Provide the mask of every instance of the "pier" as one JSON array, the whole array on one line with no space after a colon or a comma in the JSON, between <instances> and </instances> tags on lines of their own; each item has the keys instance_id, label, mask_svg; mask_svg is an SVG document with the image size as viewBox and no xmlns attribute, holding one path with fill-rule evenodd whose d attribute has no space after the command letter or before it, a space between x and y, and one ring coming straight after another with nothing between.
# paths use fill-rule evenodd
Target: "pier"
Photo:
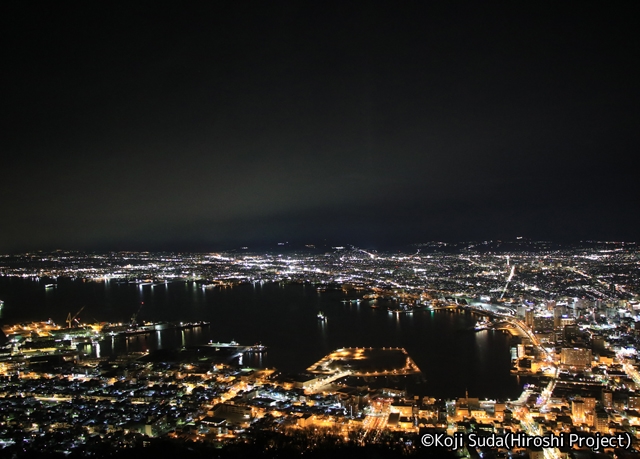
<instances>
[{"instance_id":1,"label":"pier","mask_svg":"<svg viewBox=\"0 0 640 459\"><path fill-rule=\"evenodd\" d=\"M329 377L343 373L349 373L342 376L363 376L367 377L408 375L422 373L404 348L396 347L374 348L357 347L353 348L341 348L327 355L306 370L312 373Z\"/></svg>"}]
</instances>

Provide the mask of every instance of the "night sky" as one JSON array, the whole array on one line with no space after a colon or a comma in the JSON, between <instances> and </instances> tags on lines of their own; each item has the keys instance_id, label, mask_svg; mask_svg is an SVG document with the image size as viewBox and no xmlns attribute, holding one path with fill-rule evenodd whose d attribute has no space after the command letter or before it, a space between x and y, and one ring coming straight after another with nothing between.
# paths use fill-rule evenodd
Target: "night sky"
<instances>
[{"instance_id":1,"label":"night sky","mask_svg":"<svg viewBox=\"0 0 640 459\"><path fill-rule=\"evenodd\" d=\"M628 10L628 2L607 3L525 2L215 2L189 5L179 2L168 8L154 2L52 4L44 8L18 1L2 9L2 137L0 252L46 249L136 250L210 250L241 245L333 242L374 248L433 240L457 241L523 237L552 240L639 240L640 214L638 183L639 108L640 4Z\"/></svg>"}]
</instances>

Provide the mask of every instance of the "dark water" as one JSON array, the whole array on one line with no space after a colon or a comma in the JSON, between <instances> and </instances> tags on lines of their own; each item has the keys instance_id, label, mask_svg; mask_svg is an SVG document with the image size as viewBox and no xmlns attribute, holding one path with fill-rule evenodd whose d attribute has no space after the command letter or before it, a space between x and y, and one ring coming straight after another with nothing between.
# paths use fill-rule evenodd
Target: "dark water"
<instances>
[{"instance_id":1,"label":"dark water","mask_svg":"<svg viewBox=\"0 0 640 459\"><path fill-rule=\"evenodd\" d=\"M186 330L173 330L126 338L108 339L100 344L100 354L105 355L114 352L145 350L203 343L211 340L224 342L234 340L242 344L262 343L269 347L268 353L244 364L270 366L286 371L302 371L332 350L340 347L359 346L375 347L396 346L405 347L427 379L419 388L420 395L443 397L462 396L467 388L471 396L498 398L518 397L522 385L510 372L510 337L495 331L470 332L477 318L469 313L417 311L410 315L389 314L384 308L371 309L368 302L344 304L341 300L357 297L355 293L349 297L340 291L319 292L312 286L266 283L222 289L202 289L198 284L181 282L149 286L117 283L113 281L102 283L60 279L56 289L45 289L45 283L21 279L0 278L0 299L5 301L1 319L3 323L52 319L62 325L69 311L73 315L84 305L80 318L84 322L103 321L127 322L143 303L138 318L145 321L211 321L211 327ZM323 310L328 319L325 323L317 320L317 312Z\"/></svg>"}]
</instances>

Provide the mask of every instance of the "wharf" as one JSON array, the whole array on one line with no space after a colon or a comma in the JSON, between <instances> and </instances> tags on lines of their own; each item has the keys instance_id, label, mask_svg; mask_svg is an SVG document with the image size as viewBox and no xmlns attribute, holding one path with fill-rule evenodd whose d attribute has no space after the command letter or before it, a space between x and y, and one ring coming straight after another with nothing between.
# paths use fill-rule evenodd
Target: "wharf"
<instances>
[{"instance_id":1,"label":"wharf","mask_svg":"<svg viewBox=\"0 0 640 459\"><path fill-rule=\"evenodd\" d=\"M202 327L207 327L211 324L209 322L199 321L200 322L186 323L181 322L177 323L173 323L162 322L146 324L141 325L135 328L128 328L125 330L113 331L106 332L111 335L122 336L145 334L167 330L175 330L188 329Z\"/></svg>"},{"instance_id":2,"label":"wharf","mask_svg":"<svg viewBox=\"0 0 640 459\"><path fill-rule=\"evenodd\" d=\"M358 347L354 348L341 348L327 355L306 370L317 375L330 375L343 372L348 372L353 376L373 377L378 376L396 376L420 374L420 370L404 348L397 347L371 348Z\"/></svg>"}]
</instances>

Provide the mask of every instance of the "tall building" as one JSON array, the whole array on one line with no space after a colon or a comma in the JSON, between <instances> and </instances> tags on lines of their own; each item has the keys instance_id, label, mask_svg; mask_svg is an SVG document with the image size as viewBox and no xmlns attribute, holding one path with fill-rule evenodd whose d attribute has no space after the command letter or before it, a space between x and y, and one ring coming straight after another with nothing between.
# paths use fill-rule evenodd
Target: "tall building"
<instances>
[{"instance_id":1,"label":"tall building","mask_svg":"<svg viewBox=\"0 0 640 459\"><path fill-rule=\"evenodd\" d=\"M526 317L526 310L527 310L526 306L519 306L517 309L516 314L519 319L523 319L523 321Z\"/></svg>"},{"instance_id":2,"label":"tall building","mask_svg":"<svg viewBox=\"0 0 640 459\"><path fill-rule=\"evenodd\" d=\"M553 310L554 314L554 328L559 329L561 326L562 313L562 309L558 307L557 307Z\"/></svg>"},{"instance_id":3,"label":"tall building","mask_svg":"<svg viewBox=\"0 0 640 459\"><path fill-rule=\"evenodd\" d=\"M585 414L584 403L581 399L577 399L572 401L572 416L574 424L581 424L585 422Z\"/></svg>"},{"instance_id":4,"label":"tall building","mask_svg":"<svg viewBox=\"0 0 640 459\"><path fill-rule=\"evenodd\" d=\"M609 434L609 417L607 413L603 410L597 410L594 420L594 426L597 432L604 434Z\"/></svg>"},{"instance_id":5,"label":"tall building","mask_svg":"<svg viewBox=\"0 0 640 459\"><path fill-rule=\"evenodd\" d=\"M597 352L601 352L605 351L605 339L601 336L597 335L592 338L592 344L593 350Z\"/></svg>"},{"instance_id":6,"label":"tall building","mask_svg":"<svg viewBox=\"0 0 640 459\"><path fill-rule=\"evenodd\" d=\"M540 332L551 332L554 328L554 318L550 315L539 315L534 317L534 330Z\"/></svg>"},{"instance_id":7,"label":"tall building","mask_svg":"<svg viewBox=\"0 0 640 459\"><path fill-rule=\"evenodd\" d=\"M629 396L627 405L629 410L630 409L632 410L636 410L640 409L640 396Z\"/></svg>"},{"instance_id":8,"label":"tall building","mask_svg":"<svg viewBox=\"0 0 640 459\"><path fill-rule=\"evenodd\" d=\"M574 324L575 324L575 318L571 317L564 317L564 316L560 318L560 326L570 326Z\"/></svg>"},{"instance_id":9,"label":"tall building","mask_svg":"<svg viewBox=\"0 0 640 459\"><path fill-rule=\"evenodd\" d=\"M531 309L527 309L525 312L525 323L528 327L533 329L534 327L534 311Z\"/></svg>"},{"instance_id":10,"label":"tall building","mask_svg":"<svg viewBox=\"0 0 640 459\"><path fill-rule=\"evenodd\" d=\"M561 364L570 367L575 367L582 368L591 366L592 360L592 352L590 349L582 348L563 348L561 352Z\"/></svg>"},{"instance_id":11,"label":"tall building","mask_svg":"<svg viewBox=\"0 0 640 459\"><path fill-rule=\"evenodd\" d=\"M585 412L590 412L594 413L595 412L596 404L596 398L594 397L582 397L582 398L584 405Z\"/></svg>"}]
</instances>

